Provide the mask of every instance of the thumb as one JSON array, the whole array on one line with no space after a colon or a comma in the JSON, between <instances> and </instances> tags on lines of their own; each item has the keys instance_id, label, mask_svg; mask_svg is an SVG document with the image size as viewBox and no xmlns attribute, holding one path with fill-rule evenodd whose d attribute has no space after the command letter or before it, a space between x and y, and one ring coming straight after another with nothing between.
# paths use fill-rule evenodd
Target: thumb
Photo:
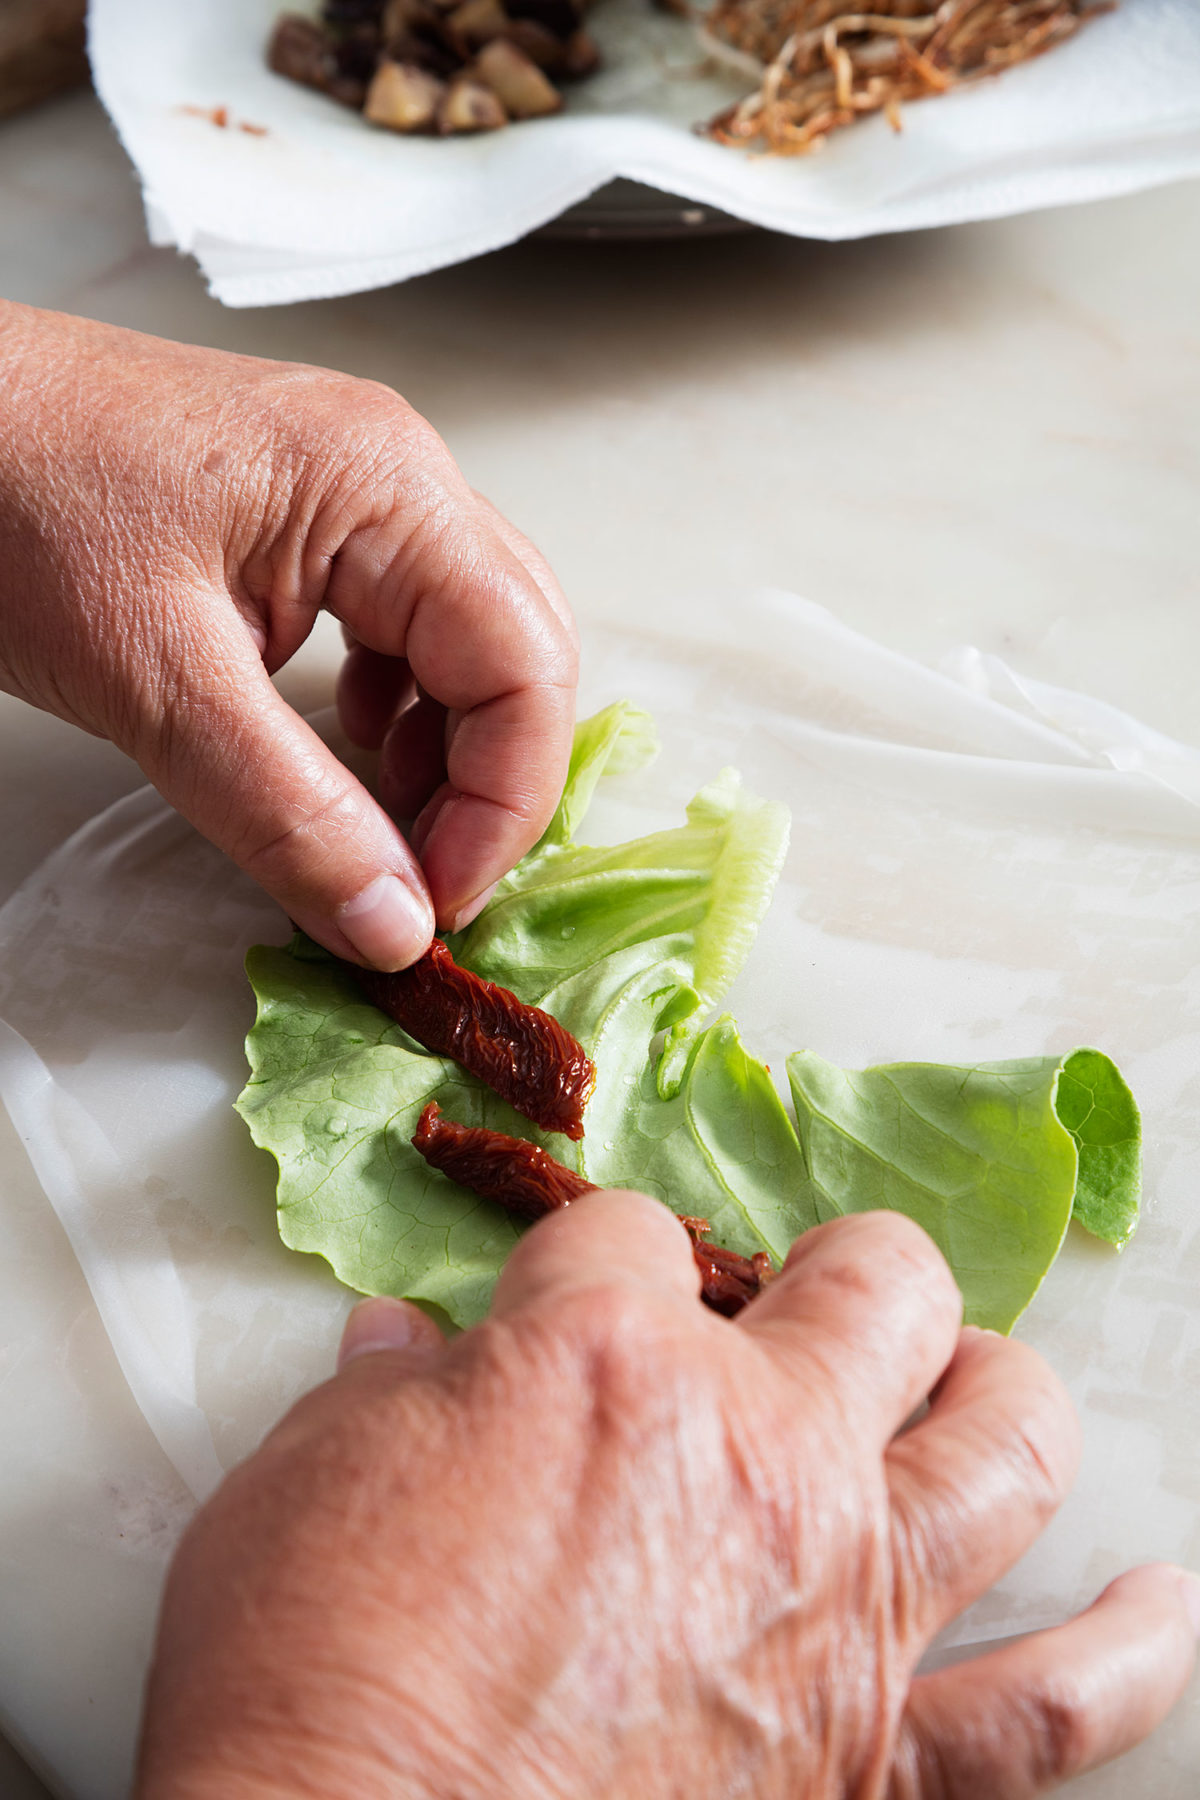
<instances>
[{"instance_id":1,"label":"thumb","mask_svg":"<svg viewBox=\"0 0 1200 1800\"><path fill-rule=\"evenodd\" d=\"M235 620L224 622L201 607L207 629L175 653L167 694L156 719L141 726L138 761L164 797L266 890L304 931L337 955L384 970L406 967L427 948L434 931L434 910L418 861L399 830L361 784L275 691L250 638Z\"/></svg>"}]
</instances>

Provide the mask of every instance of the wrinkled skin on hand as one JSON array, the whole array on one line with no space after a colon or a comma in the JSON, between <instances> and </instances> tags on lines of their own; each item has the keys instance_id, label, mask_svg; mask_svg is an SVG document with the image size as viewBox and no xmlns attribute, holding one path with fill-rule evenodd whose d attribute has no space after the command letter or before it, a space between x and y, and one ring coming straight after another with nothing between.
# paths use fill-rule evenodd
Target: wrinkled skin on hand
<instances>
[{"instance_id":1,"label":"wrinkled skin on hand","mask_svg":"<svg viewBox=\"0 0 1200 1800\"><path fill-rule=\"evenodd\" d=\"M1022 1344L961 1327L960 1299L944 1262L916 1226L886 1212L848 1218L805 1235L779 1277L732 1322L701 1308L688 1237L666 1210L638 1195L600 1193L536 1225L509 1260L488 1321L446 1345L417 1309L389 1300L366 1301L349 1321L340 1375L303 1400L198 1516L168 1582L148 1702L137 1800L341 1799L578 1800L728 1800L1019 1800L1137 1741L1172 1705L1192 1668L1195 1582L1160 1565L1124 1576L1075 1622L930 1677L913 1677L929 1638L1013 1562L1056 1510L1075 1471L1079 1436L1068 1398L1045 1364ZM929 1411L900 1430L930 1392Z\"/></svg>"},{"instance_id":2,"label":"wrinkled skin on hand","mask_svg":"<svg viewBox=\"0 0 1200 1800\"><path fill-rule=\"evenodd\" d=\"M125 749L173 804L264 886L302 927L337 954L381 968L404 967L426 948L435 927L463 925L549 822L565 776L573 717L577 640L564 599L539 553L469 488L433 429L388 388L327 371L219 353L0 302L0 687ZM338 693L343 723L353 741L382 752L379 806L281 699L269 679L301 645L322 608L343 622L350 646ZM409 844L392 819L415 819Z\"/></svg>"}]
</instances>

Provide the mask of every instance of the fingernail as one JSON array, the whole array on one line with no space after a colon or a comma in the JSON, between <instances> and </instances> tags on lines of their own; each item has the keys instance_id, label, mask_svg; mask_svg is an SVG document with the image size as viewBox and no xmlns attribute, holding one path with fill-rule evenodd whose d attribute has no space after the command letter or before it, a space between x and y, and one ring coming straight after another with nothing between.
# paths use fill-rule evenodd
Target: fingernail
<instances>
[{"instance_id":1,"label":"fingernail","mask_svg":"<svg viewBox=\"0 0 1200 1800\"><path fill-rule=\"evenodd\" d=\"M347 1319L338 1353L337 1366L339 1372L351 1361L361 1356L384 1350L402 1350L425 1340L420 1318L408 1304L395 1298L382 1296L364 1300L354 1308Z\"/></svg>"},{"instance_id":2,"label":"fingernail","mask_svg":"<svg viewBox=\"0 0 1200 1800\"><path fill-rule=\"evenodd\" d=\"M456 932L462 930L475 919L496 891L500 882L494 882L461 907L454 916L451 929Z\"/></svg>"},{"instance_id":3,"label":"fingernail","mask_svg":"<svg viewBox=\"0 0 1200 1800\"><path fill-rule=\"evenodd\" d=\"M398 876L386 874L378 877L352 899L341 906L335 915L338 926L357 952L372 966L387 972L406 967L427 949L434 932L434 919L428 898L417 894Z\"/></svg>"},{"instance_id":4,"label":"fingernail","mask_svg":"<svg viewBox=\"0 0 1200 1800\"><path fill-rule=\"evenodd\" d=\"M1200 1639L1200 1577L1189 1571L1181 1570L1179 1581L1180 1590L1194 1633Z\"/></svg>"}]
</instances>

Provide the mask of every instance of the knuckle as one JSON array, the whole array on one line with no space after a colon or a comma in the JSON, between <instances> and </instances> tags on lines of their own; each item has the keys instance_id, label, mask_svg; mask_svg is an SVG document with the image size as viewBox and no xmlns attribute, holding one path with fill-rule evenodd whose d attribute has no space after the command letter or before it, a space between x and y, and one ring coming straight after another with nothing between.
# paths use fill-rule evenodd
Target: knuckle
<instances>
[{"instance_id":1,"label":"knuckle","mask_svg":"<svg viewBox=\"0 0 1200 1800\"><path fill-rule=\"evenodd\" d=\"M943 1254L931 1236L916 1222L902 1214L887 1212L873 1215L882 1225L885 1221L888 1237L881 1240L880 1248L888 1255L892 1264L900 1273L916 1277L925 1291L938 1300L950 1302L957 1308L962 1307L958 1287Z\"/></svg>"},{"instance_id":2,"label":"knuckle","mask_svg":"<svg viewBox=\"0 0 1200 1800\"><path fill-rule=\"evenodd\" d=\"M455 475L457 485L464 486L449 451L442 438L428 420L392 389L373 381L354 381L354 415L362 443L362 455L372 466L373 474L382 469L394 470L409 481L418 470L426 475Z\"/></svg>"},{"instance_id":3,"label":"knuckle","mask_svg":"<svg viewBox=\"0 0 1200 1800\"><path fill-rule=\"evenodd\" d=\"M960 1316L962 1303L958 1286L940 1250L925 1230L903 1214L884 1209L845 1216L829 1229L837 1232L838 1259L822 1260L821 1271L826 1279L865 1299L882 1291L896 1293L906 1289L917 1289L923 1301Z\"/></svg>"},{"instance_id":4,"label":"knuckle","mask_svg":"<svg viewBox=\"0 0 1200 1800\"><path fill-rule=\"evenodd\" d=\"M1026 1484L1026 1491L1041 1517L1047 1518L1057 1511L1069 1487L1074 1468L1074 1455L1065 1447L1060 1418L1044 1411L1040 1416L1019 1421L1014 1436L1014 1445L1021 1464Z\"/></svg>"},{"instance_id":5,"label":"knuckle","mask_svg":"<svg viewBox=\"0 0 1200 1800\"><path fill-rule=\"evenodd\" d=\"M639 1354L638 1346L644 1343L651 1307L647 1296L640 1291L612 1282L605 1282L573 1295L565 1305L573 1329L587 1348L590 1359L604 1377L621 1376L632 1356Z\"/></svg>"},{"instance_id":6,"label":"knuckle","mask_svg":"<svg viewBox=\"0 0 1200 1800\"><path fill-rule=\"evenodd\" d=\"M305 463L315 456L327 472L336 492L381 490L439 476L462 482L447 446L431 424L395 390L378 381L332 372L321 372L314 378L303 420L304 435L296 450ZM294 420L288 430L294 441Z\"/></svg>"},{"instance_id":7,"label":"knuckle","mask_svg":"<svg viewBox=\"0 0 1200 1800\"><path fill-rule=\"evenodd\" d=\"M898 1505L893 1497L890 1525L892 1613L897 1640L902 1646L917 1645L923 1650L928 1634L930 1584L944 1579L950 1571L952 1562L939 1530L931 1530L927 1516L920 1510L907 1505Z\"/></svg>"},{"instance_id":8,"label":"knuckle","mask_svg":"<svg viewBox=\"0 0 1200 1800\"><path fill-rule=\"evenodd\" d=\"M651 1300L606 1282L591 1288L573 1288L559 1298L541 1297L536 1306L507 1318L488 1319L472 1329L463 1345L475 1400L489 1413L543 1406L557 1411L566 1406L573 1418L590 1419L613 1444L628 1445L658 1434L675 1414L677 1385Z\"/></svg>"},{"instance_id":9,"label":"knuckle","mask_svg":"<svg viewBox=\"0 0 1200 1800\"><path fill-rule=\"evenodd\" d=\"M944 1757L940 1740L910 1713L902 1721L893 1752L885 1800L951 1800L951 1795L964 1790L956 1785L956 1776Z\"/></svg>"},{"instance_id":10,"label":"knuckle","mask_svg":"<svg viewBox=\"0 0 1200 1800\"><path fill-rule=\"evenodd\" d=\"M611 1423L618 1423L623 1434L656 1432L679 1410L682 1370L677 1352L677 1320L647 1291L606 1283L570 1298L568 1327L575 1335L585 1362L595 1411Z\"/></svg>"},{"instance_id":11,"label":"knuckle","mask_svg":"<svg viewBox=\"0 0 1200 1800\"><path fill-rule=\"evenodd\" d=\"M289 818L254 821L248 831L231 846L234 859L256 882L273 891L293 885L302 869L305 881L317 882L335 873L359 817L358 797L350 788L330 781L311 803Z\"/></svg>"},{"instance_id":12,"label":"knuckle","mask_svg":"<svg viewBox=\"0 0 1200 1800\"><path fill-rule=\"evenodd\" d=\"M1021 1734L1026 1744L1031 1782L1035 1790L1061 1782L1090 1762L1095 1732L1094 1721L1080 1695L1063 1683L1043 1681L1026 1692L1018 1703Z\"/></svg>"},{"instance_id":13,"label":"knuckle","mask_svg":"<svg viewBox=\"0 0 1200 1800\"><path fill-rule=\"evenodd\" d=\"M1055 1513L1071 1483L1079 1455L1080 1429L1074 1406L1066 1389L1037 1353L1028 1347L1008 1341L1005 1346L1012 1368L1012 1388L1020 1391L1021 1399L1011 1418L1008 1450L1019 1467L1026 1492L1043 1517Z\"/></svg>"},{"instance_id":14,"label":"knuckle","mask_svg":"<svg viewBox=\"0 0 1200 1800\"><path fill-rule=\"evenodd\" d=\"M398 394L375 383L369 383L370 395L369 417L379 436L383 453L400 457L405 463L433 469L454 470L457 477L457 468L444 441L431 423Z\"/></svg>"}]
</instances>

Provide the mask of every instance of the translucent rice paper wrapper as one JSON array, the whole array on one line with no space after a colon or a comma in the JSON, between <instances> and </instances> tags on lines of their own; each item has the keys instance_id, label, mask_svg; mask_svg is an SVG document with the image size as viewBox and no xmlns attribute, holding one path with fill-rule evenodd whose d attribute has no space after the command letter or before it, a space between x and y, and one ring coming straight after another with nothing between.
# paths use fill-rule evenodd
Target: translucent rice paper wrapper
<instances>
[{"instance_id":1,"label":"translucent rice paper wrapper","mask_svg":"<svg viewBox=\"0 0 1200 1800\"><path fill-rule=\"evenodd\" d=\"M687 24L655 12L649 0L603 0L588 20L606 59L599 75L570 89L565 114L466 139L405 138L369 127L355 113L268 72L262 54L273 21L289 0L91 0L91 50L97 88L141 177L154 240L193 252L220 300L246 306L329 296L390 284L515 241L616 177L627 177L778 231L833 240L961 222L1120 194L1200 172L1200 8L1191 0L1126 0L1051 53L991 81L904 109L902 136L878 116L832 136L821 155L796 159L766 158L724 148L698 136L694 128L754 85L739 73L703 71L699 43ZM229 109L226 129L197 115L218 106Z\"/></svg>"},{"instance_id":2,"label":"translucent rice paper wrapper","mask_svg":"<svg viewBox=\"0 0 1200 1800\"><path fill-rule=\"evenodd\" d=\"M975 1061L1101 1046L1118 1060L1143 1108L1146 1146L1145 1212L1139 1232L1121 1257L1074 1230L1018 1333L1042 1350L1069 1385L1084 1420L1087 1447L1075 1494L1024 1561L945 1636L939 1654L1063 1619L1132 1562L1165 1557L1200 1565L1200 1213L1200 755L1085 697L1032 682L968 649L934 672L848 631L822 610L782 594L758 594L723 607L663 606L656 629L599 633L589 653L587 707L628 695L655 713L665 749L650 773L604 784L584 837L614 841L676 822L692 793L726 763L794 811L792 847L777 897L731 1002L748 1048L781 1074L787 1052L807 1046L848 1067L899 1059ZM329 1374L350 1296L320 1259L286 1252L275 1231L273 1162L254 1148L230 1105L246 1077L241 1044L254 1012L241 961L251 942L286 940L286 919L148 788L110 807L53 855L0 913L0 1090L82 1267L132 1395L179 1477L176 1508L143 1545L159 1568L190 1509L302 1391ZM114 1559L131 1526L129 1505L98 1512L85 1482L64 1495L35 1438L9 1433L4 1480L43 1489L65 1533L109 1531ZM1200 1715L1194 1707L1170 1740L1193 1775L1154 1783L1155 1800L1189 1793L1200 1754ZM123 1790L93 1747L72 1794L115 1800ZM102 1652L140 1669L147 1643L113 1630ZM45 1419L59 1406L60 1370L46 1362ZM107 1418L97 1392L93 1427L102 1446ZM1121 1795L1098 1774L1080 1792ZM59 1663L38 1672L53 1692Z\"/></svg>"}]
</instances>

